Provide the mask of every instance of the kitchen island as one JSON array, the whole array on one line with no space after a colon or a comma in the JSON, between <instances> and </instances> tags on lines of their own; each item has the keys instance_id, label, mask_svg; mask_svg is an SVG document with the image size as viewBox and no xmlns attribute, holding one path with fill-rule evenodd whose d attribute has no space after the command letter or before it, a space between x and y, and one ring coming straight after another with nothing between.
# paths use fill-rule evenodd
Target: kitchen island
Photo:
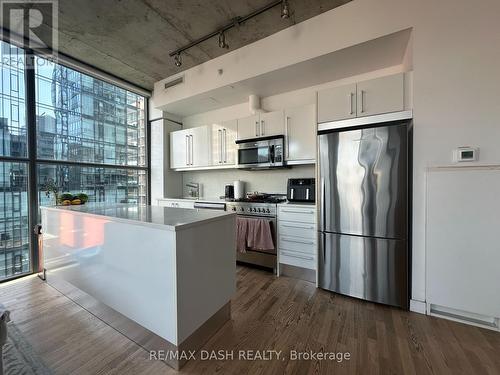
<instances>
[{"instance_id":1,"label":"kitchen island","mask_svg":"<svg viewBox=\"0 0 500 375\"><path fill-rule=\"evenodd\" d=\"M183 365L186 358L181 357L182 351L196 350L230 318L230 299L235 291L235 215L222 211L201 210L120 204L89 204L80 206L56 207L42 207L42 246L44 274L47 282L104 321L149 351L163 350L168 353L162 357L168 364L177 369Z\"/></svg>"}]
</instances>

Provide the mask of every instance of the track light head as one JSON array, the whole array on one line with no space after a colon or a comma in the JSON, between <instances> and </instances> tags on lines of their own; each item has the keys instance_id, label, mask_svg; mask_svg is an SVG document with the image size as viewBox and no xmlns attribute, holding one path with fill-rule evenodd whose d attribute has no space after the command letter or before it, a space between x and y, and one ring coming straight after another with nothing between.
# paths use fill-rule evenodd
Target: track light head
<instances>
[{"instance_id":1,"label":"track light head","mask_svg":"<svg viewBox=\"0 0 500 375\"><path fill-rule=\"evenodd\" d=\"M180 67L182 66L182 59L180 51L179 53L177 53L174 57L174 62L175 66Z\"/></svg>"},{"instance_id":2,"label":"track light head","mask_svg":"<svg viewBox=\"0 0 500 375\"><path fill-rule=\"evenodd\" d=\"M286 19L290 18L290 9L289 5L288 0L282 0L281 7L281 17L282 19Z\"/></svg>"},{"instance_id":3,"label":"track light head","mask_svg":"<svg viewBox=\"0 0 500 375\"><path fill-rule=\"evenodd\" d=\"M219 33L219 35L218 44L220 48L227 49L229 48L229 45L227 44L224 31L223 31Z\"/></svg>"}]
</instances>

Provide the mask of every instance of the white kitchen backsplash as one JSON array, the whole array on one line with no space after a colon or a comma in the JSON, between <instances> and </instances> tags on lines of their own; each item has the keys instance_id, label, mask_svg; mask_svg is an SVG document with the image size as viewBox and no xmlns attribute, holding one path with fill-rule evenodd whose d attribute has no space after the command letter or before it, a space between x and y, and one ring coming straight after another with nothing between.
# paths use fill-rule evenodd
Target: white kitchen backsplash
<instances>
[{"instance_id":1,"label":"white kitchen backsplash","mask_svg":"<svg viewBox=\"0 0 500 375\"><path fill-rule=\"evenodd\" d=\"M238 179L246 182L246 192L252 192L257 191L266 193L285 194L287 189L287 182L289 178L306 178L315 177L315 168L312 164L305 166L296 166L286 169L276 169L251 171L231 169L225 170L209 170L203 171L183 172L183 184L191 182L196 182L202 184L202 196L206 198L215 198L224 195L224 186Z\"/></svg>"}]
</instances>

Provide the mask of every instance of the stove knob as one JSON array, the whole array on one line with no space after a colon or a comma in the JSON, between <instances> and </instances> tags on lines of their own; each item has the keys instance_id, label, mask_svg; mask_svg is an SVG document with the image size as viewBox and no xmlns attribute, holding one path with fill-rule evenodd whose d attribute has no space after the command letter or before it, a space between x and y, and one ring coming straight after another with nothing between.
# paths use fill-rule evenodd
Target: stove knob
<instances>
[{"instance_id":1,"label":"stove knob","mask_svg":"<svg viewBox=\"0 0 500 375\"><path fill-rule=\"evenodd\" d=\"M268 213L270 213L270 209L269 208L265 211Z\"/></svg>"},{"instance_id":2,"label":"stove knob","mask_svg":"<svg viewBox=\"0 0 500 375\"><path fill-rule=\"evenodd\" d=\"M243 213L244 209L243 206L242 208L241 206L240 211L242 211Z\"/></svg>"},{"instance_id":3,"label":"stove knob","mask_svg":"<svg viewBox=\"0 0 500 375\"><path fill-rule=\"evenodd\" d=\"M236 211L236 207L232 207L232 211Z\"/></svg>"}]
</instances>

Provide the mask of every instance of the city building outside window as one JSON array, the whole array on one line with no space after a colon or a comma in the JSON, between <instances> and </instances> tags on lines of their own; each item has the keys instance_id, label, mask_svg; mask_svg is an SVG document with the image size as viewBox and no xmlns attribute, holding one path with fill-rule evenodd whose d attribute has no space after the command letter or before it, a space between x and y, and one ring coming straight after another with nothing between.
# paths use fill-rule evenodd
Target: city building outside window
<instances>
[{"instance_id":1,"label":"city building outside window","mask_svg":"<svg viewBox=\"0 0 500 375\"><path fill-rule=\"evenodd\" d=\"M54 205L54 198L46 195L43 189L47 182L53 181L61 193L86 193L90 202L146 204L148 187L146 98L125 89L59 64L37 57L34 62L34 103L27 102L26 87L27 76L24 61L24 51L5 42L0 42L1 63L0 124L0 281L34 271L31 259L29 220L29 197L37 196L39 205ZM31 107L35 107L36 145L36 159L30 158L29 143L26 116ZM35 170L36 182L31 185L28 180L30 167Z\"/></svg>"}]
</instances>

